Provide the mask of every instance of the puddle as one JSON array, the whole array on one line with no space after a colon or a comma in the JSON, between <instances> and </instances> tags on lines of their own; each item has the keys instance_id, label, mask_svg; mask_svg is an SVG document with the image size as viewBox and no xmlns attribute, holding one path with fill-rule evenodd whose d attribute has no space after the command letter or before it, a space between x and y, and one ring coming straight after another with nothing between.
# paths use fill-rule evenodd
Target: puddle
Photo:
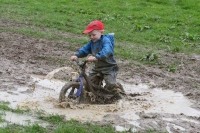
<instances>
[{"instance_id":1,"label":"puddle","mask_svg":"<svg viewBox=\"0 0 200 133\"><path fill-rule=\"evenodd\" d=\"M123 131L130 130L127 128L125 128L121 126L116 126L116 128L115 126L116 130L121 132Z\"/></svg>"},{"instance_id":2,"label":"puddle","mask_svg":"<svg viewBox=\"0 0 200 133\"><path fill-rule=\"evenodd\" d=\"M200 116L200 111L198 111L190 107L192 104L182 93L176 92L169 90L164 90L156 88L150 90L148 86L143 84L135 85L125 84L121 84L124 86L127 93L138 93L143 95L137 97L140 101L143 100L143 107L141 108L137 108L140 106L136 105L133 105L134 110L139 111L139 112L143 111L146 113L163 113L180 114L182 113L188 116Z\"/></svg>"},{"instance_id":3,"label":"puddle","mask_svg":"<svg viewBox=\"0 0 200 133\"><path fill-rule=\"evenodd\" d=\"M193 120L184 118L180 118L184 121L191 122L191 123L200 124L200 121Z\"/></svg>"},{"instance_id":4,"label":"puddle","mask_svg":"<svg viewBox=\"0 0 200 133\"><path fill-rule=\"evenodd\" d=\"M170 130L171 128L169 127L173 127L174 129L178 129L179 131L184 132L185 130L185 128L178 126L174 124L167 123L166 129L168 133L174 133Z\"/></svg>"},{"instance_id":5,"label":"puddle","mask_svg":"<svg viewBox=\"0 0 200 133\"><path fill-rule=\"evenodd\" d=\"M49 124L45 122L42 122L42 121L31 116L24 115L22 114L18 114L10 112L5 112L5 115L2 116L2 120L3 119L9 123L13 123L21 125L32 125L36 123L44 127L48 126ZM6 126L6 123L0 125L5 126Z\"/></svg>"},{"instance_id":6,"label":"puddle","mask_svg":"<svg viewBox=\"0 0 200 133\"><path fill-rule=\"evenodd\" d=\"M50 80L40 76L31 75L34 83L32 86L18 87L17 91L10 93L4 91L0 93L0 101L9 101L11 107L16 108L17 106L22 107L28 107L31 109L37 109L44 110L46 113L64 115L68 119L76 119L82 121L101 121L105 115L110 114L117 114L121 117L126 119L128 123L136 127L140 127L140 123L136 121L141 118L135 113L143 111L147 113L163 113L178 114L182 113L189 116L200 116L200 112L190 107L192 104L188 99L184 97L182 93L176 93L170 90L163 90L158 88L150 89L149 90L149 86L144 84L134 85L122 83L126 92L130 94L137 94L134 96L132 101L121 101L116 104L106 105L84 105L84 108L71 109L69 108L59 108L54 105L58 100L60 90L64 85L66 83L61 81L52 79ZM33 119L26 116L20 116L12 114L9 114L4 118L11 122L24 124L21 120L26 121L28 117L29 120ZM122 130L123 128L118 125L117 129ZM117 109L117 111L113 111L113 108ZM174 119L165 119L169 121Z\"/></svg>"}]
</instances>

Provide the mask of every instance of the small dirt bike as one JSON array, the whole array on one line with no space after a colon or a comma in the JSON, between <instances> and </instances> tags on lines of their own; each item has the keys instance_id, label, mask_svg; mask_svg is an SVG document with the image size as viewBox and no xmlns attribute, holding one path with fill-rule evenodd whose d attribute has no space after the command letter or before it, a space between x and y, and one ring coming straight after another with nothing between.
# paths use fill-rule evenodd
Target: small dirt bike
<instances>
[{"instance_id":1,"label":"small dirt bike","mask_svg":"<svg viewBox=\"0 0 200 133\"><path fill-rule=\"evenodd\" d=\"M106 86L103 86L103 74L101 73L97 73L95 76L91 77L87 76L86 71L85 73L86 65L88 61L86 60L82 62L79 62L79 60L75 60L81 71L80 71L78 79L75 81L74 82L72 81L69 82L64 85L60 92L59 98L59 102L66 102L70 100L72 100L79 104L82 103L86 103L105 104L112 103L117 100L119 99L118 95L125 97L126 95L124 90L121 84L119 83L117 83L115 87L115 91L110 91L106 89Z\"/></svg>"}]
</instances>

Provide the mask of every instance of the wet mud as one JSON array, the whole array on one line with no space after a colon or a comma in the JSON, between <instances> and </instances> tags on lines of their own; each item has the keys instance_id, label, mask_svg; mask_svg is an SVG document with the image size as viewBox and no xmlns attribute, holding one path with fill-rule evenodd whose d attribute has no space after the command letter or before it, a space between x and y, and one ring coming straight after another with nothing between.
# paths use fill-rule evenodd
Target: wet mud
<instances>
[{"instance_id":1,"label":"wet mud","mask_svg":"<svg viewBox=\"0 0 200 133\"><path fill-rule=\"evenodd\" d=\"M159 65L133 65L128 65L133 61L127 60L117 59L120 69L117 80L123 85L126 92L130 96L125 100L121 100L109 105L93 105L87 104L77 105L73 105L69 103L62 106L66 108L61 108L58 102L59 92L63 85L70 80L72 80L78 75L75 73L70 73L77 70L73 63L69 61L69 57L75 52L69 50L68 42L51 40L43 38L40 39L26 36L21 34L0 31L0 36L0 89L1 101L8 101L12 104L10 106L14 108L18 107L22 108L39 109L46 111L46 113L56 113L65 116L66 119L76 119L82 121L90 121L101 125L108 124L112 124L118 131L127 130L135 131L154 130L159 130L171 133L200 133L200 56L195 54L187 55L180 53L176 53L174 54L163 51L164 55L159 57L160 60ZM175 62L179 64L176 72L174 73L168 71L168 65ZM0 21L0 26L4 27L10 24ZM65 63L60 63L60 60L65 60ZM14 27L19 25L10 25ZM65 70L60 73L61 70Z\"/></svg>"}]
</instances>

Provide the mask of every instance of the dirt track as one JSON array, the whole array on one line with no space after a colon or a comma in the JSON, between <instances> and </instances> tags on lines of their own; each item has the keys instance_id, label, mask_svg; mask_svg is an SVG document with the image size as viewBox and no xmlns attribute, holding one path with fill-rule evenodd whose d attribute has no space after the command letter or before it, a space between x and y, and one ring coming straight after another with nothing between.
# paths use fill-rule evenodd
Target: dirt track
<instances>
[{"instance_id":1,"label":"dirt track","mask_svg":"<svg viewBox=\"0 0 200 133\"><path fill-rule=\"evenodd\" d=\"M5 91L11 94L14 94L18 86L31 86L32 82L30 79L30 75L32 74L45 76L54 69L65 66L71 66L69 59L70 55L72 55L75 51L69 51L67 42L60 41L56 41L44 39L38 39L19 34L1 31L0 34L0 62L1 60L0 69L0 90L1 92ZM151 89L157 88L161 88L165 90L172 90L176 92L181 92L193 103L192 107L200 112L200 55L192 55L188 56L184 54L177 53L173 54L165 52L159 59L160 65L156 66L140 65L142 66L128 65L130 61L126 60L117 59L120 69L118 76L118 79L126 83L136 85L142 83L148 84ZM136 122L140 123L139 127L127 124L125 120L116 115L106 115L103 121L96 122L100 124L105 124L110 123L114 125L126 126L128 128L134 127L137 131L141 131L145 129L154 129L176 133L177 132L195 133L200 132L200 116L189 116L182 113L178 114L160 113L155 113L135 112L141 118ZM174 73L168 71L168 65L174 63L178 64L178 70ZM0 21L0 26L4 27L5 26L10 25ZM62 64L59 62L64 59L67 60ZM12 24L12 26L20 26L16 25ZM166 118L174 118L172 120Z\"/></svg>"}]
</instances>

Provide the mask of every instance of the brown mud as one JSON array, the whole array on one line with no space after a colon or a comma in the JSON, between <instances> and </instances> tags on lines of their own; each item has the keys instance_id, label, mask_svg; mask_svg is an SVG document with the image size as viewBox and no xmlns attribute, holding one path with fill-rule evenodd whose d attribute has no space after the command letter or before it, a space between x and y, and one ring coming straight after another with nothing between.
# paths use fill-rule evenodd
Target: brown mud
<instances>
[{"instance_id":1,"label":"brown mud","mask_svg":"<svg viewBox=\"0 0 200 133\"><path fill-rule=\"evenodd\" d=\"M51 40L43 38L39 39L20 34L2 31L0 33L0 62L1 60L0 69L0 92L6 92L11 95L20 97L23 94L33 94L35 87L35 83L31 77L31 75L36 75L44 77L54 70L65 66L73 67L73 63L69 61L69 57L76 51L69 51L68 42ZM106 124L111 124L117 128L135 131L154 130L159 130L174 133L196 133L200 132L200 113L194 114L190 114L184 113L184 108L179 107L177 110L183 110L183 112L175 113L171 113L163 111L157 112L145 111L152 107L154 102L149 101L146 99L155 96L148 94L150 92L142 92L140 93L132 93L133 99L129 101L127 106L119 107L115 104L102 106L100 105L93 106L89 105L74 107L76 111L72 111L74 110L67 107L65 112L60 113L61 115L65 115L69 112L70 115L75 117L66 117L67 119L76 118L79 120L86 120L93 121L101 125ZM200 112L200 55L186 55L182 53L174 53L174 54L163 51L160 51L165 54L159 57L159 65L133 65L138 63L128 60L117 59L120 70L118 74L118 80L124 84L128 84L130 86L137 86L141 84L145 84L148 85L149 89L153 91L160 87L164 91L172 91L175 93L180 93L193 104L189 105L195 110ZM133 111L136 116L135 121L129 121L127 117L121 117L122 113L128 111ZM177 63L177 69L175 73L168 71L169 64L173 64ZM58 99L54 98L50 98L45 100L54 104L53 108L58 109L56 103ZM3 27L9 26L20 27L20 25L0 22L0 26ZM79 109L86 113L84 117L78 116L74 113L78 113ZM27 88L20 92L18 90L19 86ZM37 102L33 104L24 103L24 107L26 105L36 106ZM163 108L169 108L165 104ZM135 107L135 109L131 110L131 107ZM64 64L60 62L64 60ZM48 92L48 88L44 91ZM140 105L140 109L136 109ZM101 110L98 112L93 110ZM173 102L169 103L173 105Z\"/></svg>"}]
</instances>

